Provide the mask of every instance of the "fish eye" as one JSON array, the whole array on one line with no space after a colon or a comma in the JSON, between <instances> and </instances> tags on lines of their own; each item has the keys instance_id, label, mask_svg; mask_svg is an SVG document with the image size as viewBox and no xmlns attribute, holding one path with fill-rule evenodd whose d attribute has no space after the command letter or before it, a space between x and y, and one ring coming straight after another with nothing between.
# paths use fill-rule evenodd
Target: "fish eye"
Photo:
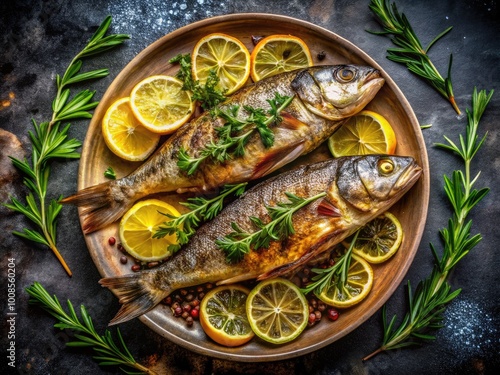
<instances>
[{"instance_id":1,"label":"fish eye","mask_svg":"<svg viewBox=\"0 0 500 375\"><path fill-rule=\"evenodd\" d=\"M354 79L355 75L355 71L353 69L346 67L345 67L338 69L336 72L336 76L339 81L344 82L349 82Z\"/></svg>"},{"instance_id":2,"label":"fish eye","mask_svg":"<svg viewBox=\"0 0 500 375\"><path fill-rule=\"evenodd\" d=\"M394 166L393 162L389 159L382 159L378 161L378 169L380 173L386 175L392 173L394 170Z\"/></svg>"}]
</instances>

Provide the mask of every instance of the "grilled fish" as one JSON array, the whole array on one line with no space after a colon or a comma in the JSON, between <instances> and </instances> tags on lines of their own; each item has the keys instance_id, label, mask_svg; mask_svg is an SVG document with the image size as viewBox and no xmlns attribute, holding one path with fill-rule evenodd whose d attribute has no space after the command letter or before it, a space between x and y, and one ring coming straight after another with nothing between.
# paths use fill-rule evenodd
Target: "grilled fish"
<instances>
[{"instance_id":1,"label":"grilled fish","mask_svg":"<svg viewBox=\"0 0 500 375\"><path fill-rule=\"evenodd\" d=\"M188 175L177 166L179 150L186 150L195 158L209 142L217 143L219 136L216 129L225 123L222 119L205 113L183 126L166 141L148 161L126 177L82 189L74 195L63 199L61 203L72 203L86 208L82 211L84 233L90 233L117 220L140 198L156 193L191 191L195 192L208 191L228 183L236 183L257 179L274 171L300 156L311 152L331 135L345 119L359 112L375 95L385 82L378 71L370 67L341 65L337 66L321 66L280 74L243 88L220 105L221 110L228 110L236 105L241 109L238 114L238 118L247 118L246 106L267 110L271 108L268 102L277 94L294 98L281 114L282 121L270 126L274 136L274 144L266 149L257 133L246 143L244 156L233 158L221 163L205 160L193 175Z\"/></svg>"},{"instance_id":2,"label":"grilled fish","mask_svg":"<svg viewBox=\"0 0 500 375\"><path fill-rule=\"evenodd\" d=\"M359 228L386 210L407 192L420 176L422 170L411 157L371 155L334 159L303 166L280 174L258 184L225 208L216 218L202 226L183 249L157 268L119 277L101 279L100 284L113 290L123 305L110 324L115 324L123 322L147 312L173 291L207 282L232 283L250 279L263 279L288 273L340 242ZM232 223L236 223L244 232L253 233L256 229L250 216L256 217L266 223L270 220L266 206L274 206L278 203L287 201L286 192L292 193L299 197L309 198L325 192L324 196L301 208L293 214L292 221L295 232L283 240L271 241L269 248L255 249L237 263L228 263L225 252L218 247L216 240L227 236L232 230Z\"/></svg>"}]
</instances>

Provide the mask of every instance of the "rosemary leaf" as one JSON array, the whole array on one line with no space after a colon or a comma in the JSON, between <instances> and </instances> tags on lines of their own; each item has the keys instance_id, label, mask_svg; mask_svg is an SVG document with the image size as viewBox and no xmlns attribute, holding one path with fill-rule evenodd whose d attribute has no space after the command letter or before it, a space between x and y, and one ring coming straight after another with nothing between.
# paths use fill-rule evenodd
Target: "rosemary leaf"
<instances>
[{"instance_id":1,"label":"rosemary leaf","mask_svg":"<svg viewBox=\"0 0 500 375\"><path fill-rule=\"evenodd\" d=\"M111 365L124 366L137 370L144 374L155 374L155 372L138 363L133 357L124 342L119 329L117 329L117 334L119 341L119 345L115 344L110 331L106 330L103 336L98 334L93 325L92 320L85 307L81 305L80 310L81 322L78 317L72 304L68 299L67 304L69 314L64 310L56 296L51 296L40 283L36 282L25 290L31 296L29 303L34 304L38 304L58 321L53 327L61 329L70 329L76 332L73 337L77 340L68 342L66 345L72 347L91 347L98 353L107 355L94 357L102 367Z\"/></svg>"}]
</instances>

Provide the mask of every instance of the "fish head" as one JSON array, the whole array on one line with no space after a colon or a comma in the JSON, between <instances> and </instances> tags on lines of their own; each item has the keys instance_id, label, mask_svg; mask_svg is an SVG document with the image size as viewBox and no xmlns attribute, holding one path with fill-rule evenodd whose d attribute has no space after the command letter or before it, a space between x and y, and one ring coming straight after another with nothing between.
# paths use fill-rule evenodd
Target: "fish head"
<instances>
[{"instance_id":1,"label":"fish head","mask_svg":"<svg viewBox=\"0 0 500 375\"><path fill-rule=\"evenodd\" d=\"M335 66L320 66L307 68L299 72L291 83L292 88L300 98L309 111L317 115L330 120L340 120L352 116L357 113L367 105L374 97L383 85L385 81L378 70L374 68L366 66L346 65L337 65Z\"/></svg>"},{"instance_id":2,"label":"fish head","mask_svg":"<svg viewBox=\"0 0 500 375\"><path fill-rule=\"evenodd\" d=\"M377 212L388 208L410 189L418 179L422 173L422 169L412 157L383 155L366 155L368 156L350 157L346 157L338 169L336 183L339 195L352 206L363 212Z\"/></svg>"}]
</instances>

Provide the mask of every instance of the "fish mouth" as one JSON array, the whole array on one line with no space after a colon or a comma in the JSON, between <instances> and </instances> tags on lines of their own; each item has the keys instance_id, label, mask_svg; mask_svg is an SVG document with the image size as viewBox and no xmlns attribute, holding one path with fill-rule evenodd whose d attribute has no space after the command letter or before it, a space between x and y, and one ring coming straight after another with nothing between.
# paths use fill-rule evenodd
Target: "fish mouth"
<instances>
[{"instance_id":1,"label":"fish mouth","mask_svg":"<svg viewBox=\"0 0 500 375\"><path fill-rule=\"evenodd\" d=\"M385 80L381 75L380 71L376 69L374 69L366 74L363 85L363 88L362 86L364 92L374 92L373 96L378 92L385 82Z\"/></svg>"},{"instance_id":2,"label":"fish mouth","mask_svg":"<svg viewBox=\"0 0 500 375\"><path fill-rule=\"evenodd\" d=\"M414 161L407 166L405 171L404 171L396 182L394 189L396 191L403 191L405 192L411 188L420 177L424 170Z\"/></svg>"}]
</instances>

